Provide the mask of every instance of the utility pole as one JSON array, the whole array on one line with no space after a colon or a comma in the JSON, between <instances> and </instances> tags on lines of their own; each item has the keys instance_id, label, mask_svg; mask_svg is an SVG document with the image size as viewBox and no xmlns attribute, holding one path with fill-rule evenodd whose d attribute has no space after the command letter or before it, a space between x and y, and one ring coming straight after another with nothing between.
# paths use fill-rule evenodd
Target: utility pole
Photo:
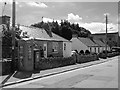
<instances>
[{"instance_id":1,"label":"utility pole","mask_svg":"<svg viewBox=\"0 0 120 90\"><path fill-rule=\"evenodd\" d=\"M14 73L15 70L15 0L13 0L12 9L12 69Z\"/></svg>"},{"instance_id":2,"label":"utility pole","mask_svg":"<svg viewBox=\"0 0 120 90\"><path fill-rule=\"evenodd\" d=\"M105 38L106 36L105 45L105 49L106 59L107 57L107 30L108 18L106 13L106 33Z\"/></svg>"},{"instance_id":3,"label":"utility pole","mask_svg":"<svg viewBox=\"0 0 120 90\"><path fill-rule=\"evenodd\" d=\"M7 3L5 1L4 6L2 10L2 17L3 17L5 9L5 7Z\"/></svg>"}]
</instances>

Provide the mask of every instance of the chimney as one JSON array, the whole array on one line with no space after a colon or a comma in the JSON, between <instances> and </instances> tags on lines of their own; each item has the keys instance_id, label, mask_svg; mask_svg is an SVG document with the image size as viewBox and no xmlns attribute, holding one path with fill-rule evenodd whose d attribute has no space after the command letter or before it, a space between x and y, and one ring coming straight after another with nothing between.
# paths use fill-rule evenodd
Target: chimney
<instances>
[{"instance_id":1,"label":"chimney","mask_svg":"<svg viewBox=\"0 0 120 90\"><path fill-rule=\"evenodd\" d=\"M72 34L72 38L78 38L78 35L76 34Z\"/></svg>"},{"instance_id":2,"label":"chimney","mask_svg":"<svg viewBox=\"0 0 120 90\"><path fill-rule=\"evenodd\" d=\"M6 16L1 16L0 19L0 25L3 24L7 25L7 27L10 27L10 17L5 15Z\"/></svg>"}]
</instances>

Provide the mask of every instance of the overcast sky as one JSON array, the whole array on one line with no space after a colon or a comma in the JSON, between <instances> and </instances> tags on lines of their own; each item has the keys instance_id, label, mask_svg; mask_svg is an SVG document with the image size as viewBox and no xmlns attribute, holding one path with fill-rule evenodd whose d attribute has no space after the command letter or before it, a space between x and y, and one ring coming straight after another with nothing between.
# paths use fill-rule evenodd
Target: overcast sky
<instances>
[{"instance_id":1,"label":"overcast sky","mask_svg":"<svg viewBox=\"0 0 120 90\"><path fill-rule=\"evenodd\" d=\"M110 2L78 2L78 0L77 0L73 2L66 2L68 1L64 2L42 2L42 0L36 1L29 1L31 0L24 2L16 2L16 23L19 24L26 25L30 25L41 21L44 16L43 21L47 22L48 21L53 21L53 19L58 21L59 22L64 19L66 19L72 23L77 23L81 26L89 30L93 33L96 33L105 32L105 18L104 14L106 13L109 14L108 17L108 21L109 23L108 28L108 32L114 32L118 31L118 25L117 27L118 21L118 0L114 0L117 2L113 2L113 0L109 0ZM5 8L4 15L8 15L11 16L11 3L7 1L7 4ZM1 6L0 10L2 11L4 3L0 0L0 8ZM0 15L2 15L2 12L0 12ZM95 1L97 0L92 0Z\"/></svg>"}]
</instances>

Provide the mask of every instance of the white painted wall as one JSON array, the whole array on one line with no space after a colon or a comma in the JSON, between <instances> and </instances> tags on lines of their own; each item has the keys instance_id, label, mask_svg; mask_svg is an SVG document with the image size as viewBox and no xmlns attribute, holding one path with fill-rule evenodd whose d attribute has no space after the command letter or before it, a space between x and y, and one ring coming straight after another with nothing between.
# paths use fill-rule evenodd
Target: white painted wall
<instances>
[{"instance_id":1,"label":"white painted wall","mask_svg":"<svg viewBox=\"0 0 120 90\"><path fill-rule=\"evenodd\" d=\"M96 53L100 53L98 51L98 47L96 47Z\"/></svg>"},{"instance_id":2,"label":"white painted wall","mask_svg":"<svg viewBox=\"0 0 120 90\"><path fill-rule=\"evenodd\" d=\"M108 45L107 50L110 51L110 47Z\"/></svg>"},{"instance_id":3,"label":"white painted wall","mask_svg":"<svg viewBox=\"0 0 120 90\"><path fill-rule=\"evenodd\" d=\"M71 56L71 52L72 48L71 50L72 46L72 43L70 42L63 42L63 57L67 57ZM65 45L66 43L66 47Z\"/></svg>"},{"instance_id":4,"label":"white painted wall","mask_svg":"<svg viewBox=\"0 0 120 90\"><path fill-rule=\"evenodd\" d=\"M102 47L99 47L100 52L98 53L102 52L103 48L102 50Z\"/></svg>"},{"instance_id":5,"label":"white painted wall","mask_svg":"<svg viewBox=\"0 0 120 90\"><path fill-rule=\"evenodd\" d=\"M78 52L82 50L87 51L85 50L89 50L89 48L83 43L78 39L75 37L74 37L71 39L72 43L72 50L78 50Z\"/></svg>"}]
</instances>

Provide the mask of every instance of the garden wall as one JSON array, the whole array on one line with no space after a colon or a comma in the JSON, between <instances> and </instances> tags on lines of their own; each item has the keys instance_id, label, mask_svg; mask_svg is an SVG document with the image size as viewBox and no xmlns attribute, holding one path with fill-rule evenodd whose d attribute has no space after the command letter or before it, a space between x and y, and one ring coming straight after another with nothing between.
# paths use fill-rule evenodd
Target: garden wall
<instances>
[{"instance_id":1,"label":"garden wall","mask_svg":"<svg viewBox=\"0 0 120 90\"><path fill-rule=\"evenodd\" d=\"M0 75L6 75L11 73L11 61L0 61Z\"/></svg>"}]
</instances>

